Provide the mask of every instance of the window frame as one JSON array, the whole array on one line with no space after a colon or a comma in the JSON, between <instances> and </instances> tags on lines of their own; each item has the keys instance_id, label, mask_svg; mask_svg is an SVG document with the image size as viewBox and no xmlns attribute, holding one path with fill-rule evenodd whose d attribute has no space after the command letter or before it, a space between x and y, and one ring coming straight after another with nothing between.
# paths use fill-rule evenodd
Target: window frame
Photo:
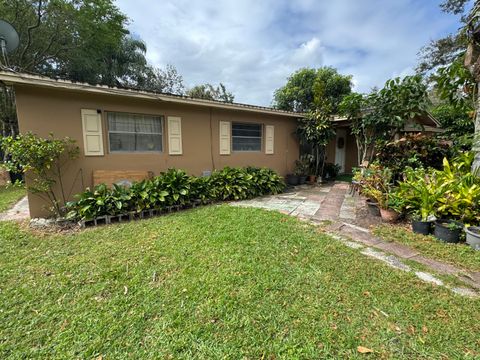
<instances>
[{"instance_id":1,"label":"window frame","mask_svg":"<svg viewBox=\"0 0 480 360\"><path fill-rule=\"evenodd\" d=\"M264 133L264 124L262 123L250 122L238 122L232 121L231 124L231 135L230 133L231 141L231 149L232 153L262 153L263 149ZM260 126L260 149L258 150L234 150L234 138L255 138L257 137L247 136L235 136L233 135L233 131L234 125L256 125Z\"/></svg>"},{"instance_id":2,"label":"window frame","mask_svg":"<svg viewBox=\"0 0 480 360\"><path fill-rule=\"evenodd\" d=\"M163 114L159 114L143 113L123 111L105 110L104 112L105 120L106 132L108 148L108 153L113 154L159 154L164 152L165 146L165 119L167 117ZM134 115L156 117L160 117L160 133L131 132L123 131L112 131L112 133L122 134L132 134L155 135L160 135L161 139L161 150L154 150L150 151L146 150L133 151L129 150L112 150L110 140L110 126L108 116L109 113L114 113Z\"/></svg>"}]
</instances>

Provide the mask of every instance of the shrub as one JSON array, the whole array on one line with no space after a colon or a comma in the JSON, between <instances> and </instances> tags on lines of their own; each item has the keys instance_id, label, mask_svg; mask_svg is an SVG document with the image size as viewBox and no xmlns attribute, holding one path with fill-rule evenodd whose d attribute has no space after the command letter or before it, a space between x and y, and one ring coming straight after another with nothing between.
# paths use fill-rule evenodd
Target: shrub
<instances>
[{"instance_id":1,"label":"shrub","mask_svg":"<svg viewBox=\"0 0 480 360\"><path fill-rule=\"evenodd\" d=\"M452 154L452 149L449 142L444 140L422 134L417 134L413 135L408 135L398 140L377 145L376 152L376 161L392 170L394 180L401 180L405 168L410 167L414 169L419 168L429 168L442 169L444 157L449 158Z\"/></svg>"},{"instance_id":2,"label":"shrub","mask_svg":"<svg viewBox=\"0 0 480 360\"><path fill-rule=\"evenodd\" d=\"M324 169L323 170L323 174L322 176L327 179L335 179L338 175L341 169L340 165L331 163L325 163Z\"/></svg>"},{"instance_id":3,"label":"shrub","mask_svg":"<svg viewBox=\"0 0 480 360\"><path fill-rule=\"evenodd\" d=\"M415 169L408 167L405 171L404 180L399 183L399 187L397 193L400 197L404 199L405 209L415 217L422 221L427 221L435 217L437 210L439 200L444 194L446 190L446 184L439 181L439 177L432 171L428 171L422 168Z\"/></svg>"},{"instance_id":4,"label":"shrub","mask_svg":"<svg viewBox=\"0 0 480 360\"><path fill-rule=\"evenodd\" d=\"M114 215L127 212L131 207L132 192L126 188L115 184L113 188L109 188L104 184L100 184L92 190L88 189L77 196L78 200L75 202L71 202L67 203L67 207L70 211L68 215L69 218L74 217L85 219L90 219L104 215Z\"/></svg>"},{"instance_id":5,"label":"shrub","mask_svg":"<svg viewBox=\"0 0 480 360\"><path fill-rule=\"evenodd\" d=\"M48 139L41 138L31 133L28 133L14 137L10 136L2 139L1 144L3 150L7 156L7 160L4 165L9 171L16 173L22 173L30 178L26 186L27 191L36 194L50 204L49 212L58 217L64 215L64 207L66 200L70 195L63 185L63 175L66 167L70 161L76 159L79 154L79 149L75 144L74 140L69 138L59 139L55 139L52 134Z\"/></svg>"},{"instance_id":6,"label":"shrub","mask_svg":"<svg viewBox=\"0 0 480 360\"><path fill-rule=\"evenodd\" d=\"M473 152L461 154L450 162L445 158L443 162L443 170L429 169L407 169L404 180L399 183L399 193L404 198L407 210L414 215L418 215L424 221L431 217L455 219L471 225L480 224L480 178L470 170L473 160Z\"/></svg>"},{"instance_id":7,"label":"shrub","mask_svg":"<svg viewBox=\"0 0 480 360\"><path fill-rule=\"evenodd\" d=\"M215 190L215 198L218 200L243 200L252 197L250 187L253 187L252 182L253 176L244 169L242 168L234 168L226 167L219 171L214 171L211 176L210 184Z\"/></svg>"},{"instance_id":8,"label":"shrub","mask_svg":"<svg viewBox=\"0 0 480 360\"><path fill-rule=\"evenodd\" d=\"M252 176L251 183L252 184L249 188L250 197L261 196L267 194L277 194L283 192L285 188L285 184L283 180L276 172L271 169L267 168L247 167L246 172Z\"/></svg>"},{"instance_id":9,"label":"shrub","mask_svg":"<svg viewBox=\"0 0 480 360\"><path fill-rule=\"evenodd\" d=\"M163 172L153 180L154 185L155 185L151 192L158 193L166 192L165 196L167 206L180 205L184 205L190 202L190 177L182 170L170 169L166 172Z\"/></svg>"},{"instance_id":10,"label":"shrub","mask_svg":"<svg viewBox=\"0 0 480 360\"><path fill-rule=\"evenodd\" d=\"M92 219L99 216L123 214L132 211L138 212L154 208L164 208L175 205L187 205L199 200L202 204L216 200L240 200L268 194L275 194L281 192L285 187L283 180L272 169L251 167L245 168L231 168L227 167L219 171L215 171L210 177L200 177L188 176L183 170L170 169L154 178L135 183L129 188L117 185L110 188L103 184L97 186L92 190L88 189L77 196L77 200L67 204L69 211L68 217L72 219Z\"/></svg>"},{"instance_id":11,"label":"shrub","mask_svg":"<svg viewBox=\"0 0 480 360\"><path fill-rule=\"evenodd\" d=\"M209 202L216 198L216 190L212 187L210 177L190 177L189 181L190 183L190 195L191 199L200 201L200 203L204 204Z\"/></svg>"}]
</instances>

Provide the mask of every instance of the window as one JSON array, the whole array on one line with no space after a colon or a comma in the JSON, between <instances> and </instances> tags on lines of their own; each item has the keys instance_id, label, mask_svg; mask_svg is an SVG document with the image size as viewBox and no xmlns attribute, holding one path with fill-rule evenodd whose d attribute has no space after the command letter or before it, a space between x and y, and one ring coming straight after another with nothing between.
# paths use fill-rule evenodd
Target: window
<instances>
[{"instance_id":1,"label":"window","mask_svg":"<svg viewBox=\"0 0 480 360\"><path fill-rule=\"evenodd\" d=\"M262 125L258 124L232 123L232 151L261 151L262 137Z\"/></svg>"},{"instance_id":2,"label":"window","mask_svg":"<svg viewBox=\"0 0 480 360\"><path fill-rule=\"evenodd\" d=\"M124 113L108 112L107 115L108 122L109 144L111 152L157 152L162 151L162 127L163 117L158 116Z\"/></svg>"}]
</instances>

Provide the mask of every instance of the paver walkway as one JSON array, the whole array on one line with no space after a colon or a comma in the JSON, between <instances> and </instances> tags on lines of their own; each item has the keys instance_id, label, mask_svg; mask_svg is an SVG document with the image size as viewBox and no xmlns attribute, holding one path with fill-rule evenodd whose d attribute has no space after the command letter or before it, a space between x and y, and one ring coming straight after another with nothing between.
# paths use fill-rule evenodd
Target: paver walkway
<instances>
[{"instance_id":1,"label":"paver walkway","mask_svg":"<svg viewBox=\"0 0 480 360\"><path fill-rule=\"evenodd\" d=\"M451 265L422 256L415 250L403 244L384 241L374 236L367 228L373 225L380 223L381 219L370 214L361 196L349 194L349 183L338 182L323 185L307 186L299 186L287 193L232 203L233 206L255 207L278 211L310 222L317 225L328 224L326 231L334 238L344 243L350 247L358 249L364 255L384 262L391 267L404 271L413 272L420 280L449 288L454 292L465 296L476 297L480 295L480 272L472 272L457 268ZM453 275L469 287L451 287L430 273L419 271L415 271L405 263L406 260L418 263L435 273L446 275Z\"/></svg>"},{"instance_id":2,"label":"paver walkway","mask_svg":"<svg viewBox=\"0 0 480 360\"><path fill-rule=\"evenodd\" d=\"M0 221L10 221L14 220L17 221L27 219L30 217L28 201L28 197L26 196L19 201L10 209L9 209L2 213L0 213Z\"/></svg>"},{"instance_id":3,"label":"paver walkway","mask_svg":"<svg viewBox=\"0 0 480 360\"><path fill-rule=\"evenodd\" d=\"M232 203L235 206L255 207L262 208L269 210L276 210L286 214L299 217L305 219L310 219L317 222L328 221L346 221L353 224L363 226L369 226L380 222L379 218L371 216L363 205L363 201L358 201L360 198L349 193L349 184L345 182L337 182L314 186L306 185L298 186L286 193L243 201Z\"/></svg>"}]
</instances>

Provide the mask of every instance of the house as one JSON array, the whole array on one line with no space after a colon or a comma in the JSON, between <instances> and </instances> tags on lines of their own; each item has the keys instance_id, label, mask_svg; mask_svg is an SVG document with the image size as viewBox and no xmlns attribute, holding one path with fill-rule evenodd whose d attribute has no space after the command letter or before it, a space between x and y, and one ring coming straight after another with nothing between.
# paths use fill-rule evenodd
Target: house
<instances>
[{"instance_id":1,"label":"house","mask_svg":"<svg viewBox=\"0 0 480 360\"><path fill-rule=\"evenodd\" d=\"M183 169L194 175L206 175L217 169L226 167L255 166L271 168L282 175L292 172L300 154L300 147L296 135L297 121L303 114L279 110L266 107L206 100L174 95L80 83L23 73L0 71L0 82L14 86L20 133L31 132L46 138L52 133L56 138L71 137L80 148L80 157L70 164L64 180L64 188L69 189L69 196L82 192L85 188L104 182L108 184L131 182L149 177L171 168ZM327 161L340 165L342 173L350 173L353 167L358 166L356 143L348 119L336 117L333 121L336 129L336 137L327 147ZM441 131L436 120L428 114L406 125L404 132L428 131L433 132ZM29 194L30 213L32 217L46 216L45 203L37 196Z\"/></svg>"},{"instance_id":2,"label":"house","mask_svg":"<svg viewBox=\"0 0 480 360\"><path fill-rule=\"evenodd\" d=\"M170 168L181 168L194 175L209 174L212 170L226 167L253 166L270 167L283 176L292 171L299 156L299 146L295 133L299 114L265 107L205 100L186 97L127 89L85 84L28 74L0 71L0 81L14 86L20 133L31 132L46 138L51 132L57 138L72 137L80 148L80 157L70 163L64 181L64 186L72 195L81 192L86 187L102 182L110 183L137 180L157 174ZM36 195L29 195L30 215L34 217L46 215L45 203Z\"/></svg>"},{"instance_id":3,"label":"house","mask_svg":"<svg viewBox=\"0 0 480 360\"><path fill-rule=\"evenodd\" d=\"M351 121L344 117L334 117L333 121L336 132L336 137L327 145L326 154L326 161L340 166L340 173L351 173L353 168L358 166L358 150L355 137L351 131ZM421 132L427 134L432 134L440 133L444 131L441 127L439 122L429 113L418 116L407 122L402 130L395 136L398 138L405 134Z\"/></svg>"}]
</instances>

